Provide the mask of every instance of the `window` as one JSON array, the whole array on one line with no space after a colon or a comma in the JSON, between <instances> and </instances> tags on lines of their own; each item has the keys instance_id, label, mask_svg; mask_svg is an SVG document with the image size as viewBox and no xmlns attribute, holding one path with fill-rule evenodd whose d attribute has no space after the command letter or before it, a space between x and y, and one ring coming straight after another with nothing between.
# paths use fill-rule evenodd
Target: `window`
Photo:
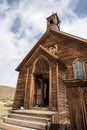
<instances>
[{"instance_id":1,"label":"window","mask_svg":"<svg viewBox=\"0 0 87 130\"><path fill-rule=\"evenodd\" d=\"M50 21L50 24L53 24L54 23L52 18Z\"/></svg>"},{"instance_id":2,"label":"window","mask_svg":"<svg viewBox=\"0 0 87 130\"><path fill-rule=\"evenodd\" d=\"M75 67L76 79L80 79L83 80L84 79L84 75L82 62L78 61L75 62Z\"/></svg>"}]
</instances>

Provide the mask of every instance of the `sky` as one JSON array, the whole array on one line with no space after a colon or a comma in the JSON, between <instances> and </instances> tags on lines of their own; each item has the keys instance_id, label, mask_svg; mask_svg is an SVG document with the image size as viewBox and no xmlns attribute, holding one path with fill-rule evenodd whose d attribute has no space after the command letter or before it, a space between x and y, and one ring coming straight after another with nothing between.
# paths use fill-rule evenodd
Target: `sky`
<instances>
[{"instance_id":1,"label":"sky","mask_svg":"<svg viewBox=\"0 0 87 130\"><path fill-rule=\"evenodd\" d=\"M26 55L30 50L36 43L40 38L46 30L46 18L52 14L52 12L57 12L61 22L61 25L60 30L77 36L87 39L87 0L45 0L47 1L39 0L0 0L0 85L4 85L14 87L16 87L18 72L15 71L15 69Z\"/></svg>"}]
</instances>

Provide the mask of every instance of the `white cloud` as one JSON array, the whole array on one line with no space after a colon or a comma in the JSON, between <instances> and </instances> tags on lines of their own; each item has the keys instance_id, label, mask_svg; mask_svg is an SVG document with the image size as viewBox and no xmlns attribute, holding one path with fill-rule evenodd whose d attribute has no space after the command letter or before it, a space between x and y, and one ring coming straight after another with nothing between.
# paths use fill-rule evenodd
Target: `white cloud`
<instances>
[{"instance_id":1,"label":"white cloud","mask_svg":"<svg viewBox=\"0 0 87 130\"><path fill-rule=\"evenodd\" d=\"M80 37L87 39L87 17L81 18L76 17L74 21L73 19L70 23L68 20L63 23L62 24L62 30L64 30L64 31L69 33L72 34L73 34Z\"/></svg>"},{"instance_id":2,"label":"white cloud","mask_svg":"<svg viewBox=\"0 0 87 130\"><path fill-rule=\"evenodd\" d=\"M61 30L75 35L80 36L84 38L87 38L87 16L82 18L81 18L76 14L73 11L76 6L78 2L78 0L77 0L74 2L71 0L46 0L46 2L42 0L37 0L39 1L33 0L23 0L15 1L11 4L8 4L7 0L3 0L2 4L1 2L0 5L0 53L1 51L0 58L0 84L5 85L15 86L17 78L17 72L14 71L16 67L27 53L34 45L40 36L45 32L46 28L46 17L48 17L53 12L57 12L60 18L61 22ZM17 3L15 5L15 2L19 2ZM16 27L17 25L17 29Z\"/></svg>"}]
</instances>

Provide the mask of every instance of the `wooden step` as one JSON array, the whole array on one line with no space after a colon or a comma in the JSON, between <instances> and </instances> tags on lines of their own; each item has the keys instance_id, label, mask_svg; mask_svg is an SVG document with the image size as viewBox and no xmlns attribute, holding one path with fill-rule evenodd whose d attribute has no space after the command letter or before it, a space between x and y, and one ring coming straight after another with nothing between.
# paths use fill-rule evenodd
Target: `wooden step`
<instances>
[{"instance_id":1,"label":"wooden step","mask_svg":"<svg viewBox=\"0 0 87 130\"><path fill-rule=\"evenodd\" d=\"M32 121L28 121L16 119L5 117L3 119L4 123L15 125L21 126L24 127L37 129L44 130L48 129L47 128L47 124L45 123L34 122Z\"/></svg>"},{"instance_id":2,"label":"wooden step","mask_svg":"<svg viewBox=\"0 0 87 130\"><path fill-rule=\"evenodd\" d=\"M33 121L43 123L47 123L52 119L50 118L44 117L30 116L18 114L15 114L11 113L7 116L10 118L18 119L25 120Z\"/></svg>"},{"instance_id":3,"label":"wooden step","mask_svg":"<svg viewBox=\"0 0 87 130\"><path fill-rule=\"evenodd\" d=\"M53 114L54 115L58 113L57 112L51 111L37 110L12 110L11 113L13 113L25 115L29 115L41 117L46 117L51 118Z\"/></svg>"},{"instance_id":4,"label":"wooden step","mask_svg":"<svg viewBox=\"0 0 87 130\"><path fill-rule=\"evenodd\" d=\"M37 129L28 128L17 126L16 124L16 126L11 124L1 123L0 126L0 130L39 130Z\"/></svg>"}]
</instances>

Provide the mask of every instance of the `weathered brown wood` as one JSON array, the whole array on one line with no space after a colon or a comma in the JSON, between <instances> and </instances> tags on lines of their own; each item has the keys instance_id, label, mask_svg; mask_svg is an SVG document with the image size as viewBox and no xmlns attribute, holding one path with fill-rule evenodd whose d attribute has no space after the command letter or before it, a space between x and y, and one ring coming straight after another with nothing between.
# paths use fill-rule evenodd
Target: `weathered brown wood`
<instances>
[{"instance_id":1,"label":"weathered brown wood","mask_svg":"<svg viewBox=\"0 0 87 130\"><path fill-rule=\"evenodd\" d=\"M58 113L55 117L52 118L54 124L61 126L67 123L71 125L71 129L74 130L86 130L87 126L87 56L87 40L83 39L77 37L63 32L56 29L51 28L46 31L46 32L24 59L21 63L17 68L16 70L19 71L19 75L17 85L14 101L13 105L13 109L15 108L19 108L22 106L26 109L31 109L34 107L46 107L50 110L59 112ZM80 80L81 79L76 80L76 73L75 62L77 61L81 61L84 75L84 79ZM46 23L52 24L50 22L51 19ZM54 24L56 25L55 21L54 19ZM53 129L57 129L54 126ZM54 16L50 17L49 18L54 18L52 17ZM48 83L45 81L48 80Z\"/></svg>"},{"instance_id":2,"label":"weathered brown wood","mask_svg":"<svg viewBox=\"0 0 87 130\"><path fill-rule=\"evenodd\" d=\"M83 129L81 130L86 130L87 120L87 111L85 101L85 94L83 90L84 88L84 86L87 82L87 81L83 82L85 81L81 82L83 81L77 81L73 82L75 81L72 81L68 82L70 81L65 81L67 86L67 91L69 104L70 114L71 123L72 127L71 128L76 130Z\"/></svg>"}]
</instances>

